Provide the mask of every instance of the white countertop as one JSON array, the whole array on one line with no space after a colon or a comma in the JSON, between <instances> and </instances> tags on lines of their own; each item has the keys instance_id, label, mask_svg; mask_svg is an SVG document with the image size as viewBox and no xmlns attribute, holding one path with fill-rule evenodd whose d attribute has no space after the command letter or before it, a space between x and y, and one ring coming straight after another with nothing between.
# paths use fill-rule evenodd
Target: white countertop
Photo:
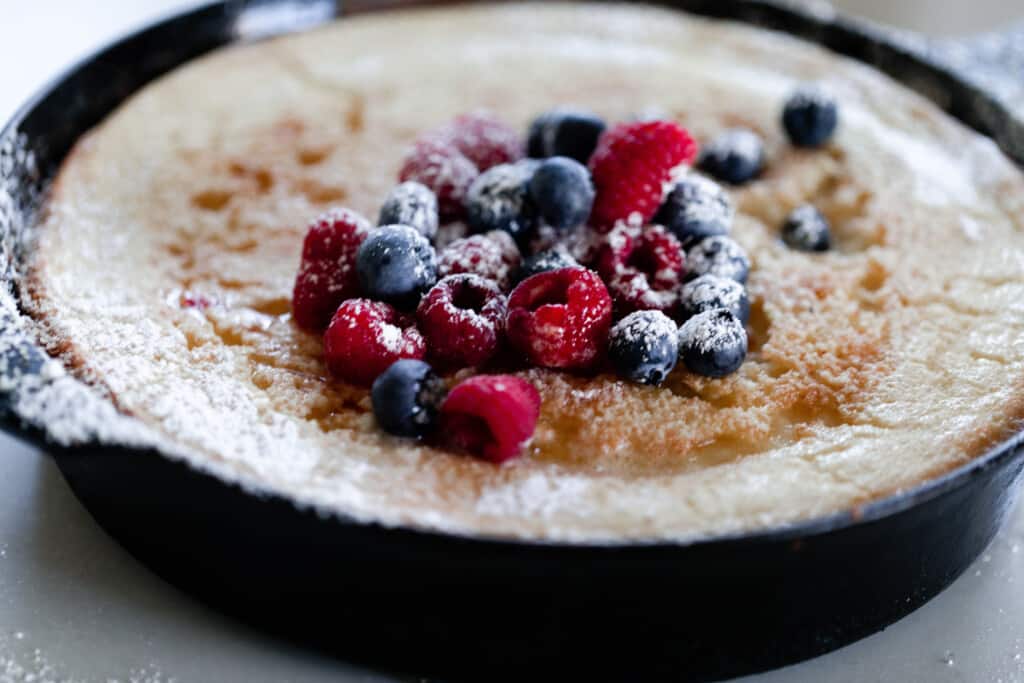
<instances>
[{"instance_id":1,"label":"white countertop","mask_svg":"<svg viewBox=\"0 0 1024 683\"><path fill-rule=\"evenodd\" d=\"M53 464L35 451L0 435L0 679L0 683L208 683L294 683L391 681L395 680L276 641L213 612L151 574L104 534L76 501ZM780 671L744 679L744 683L985 682L1024 683L1024 510L1022 506L985 555L947 591L917 612L883 632L824 657ZM30 93L74 59L126 30L183 4L175 0L107 0L98 4L68 0L0 1L0 75L0 120L4 120ZM908 3L867 2L862 7L883 12L887 4L897 8L904 22ZM929 26L935 26L934 0L929 0ZM864 0L842 0L836 4L855 7ZM975 17L982 15L985 2L977 0Z\"/></svg>"}]
</instances>

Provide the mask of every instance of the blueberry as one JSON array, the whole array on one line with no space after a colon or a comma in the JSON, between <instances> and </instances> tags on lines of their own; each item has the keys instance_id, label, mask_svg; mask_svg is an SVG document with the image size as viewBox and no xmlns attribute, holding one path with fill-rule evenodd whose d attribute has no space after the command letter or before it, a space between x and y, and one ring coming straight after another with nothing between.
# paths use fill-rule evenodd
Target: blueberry
<instances>
[{"instance_id":1,"label":"blueberry","mask_svg":"<svg viewBox=\"0 0 1024 683\"><path fill-rule=\"evenodd\" d=\"M511 164L499 164L479 175L469 187L465 201L468 222L473 232L505 231L520 242L526 240L536 224L536 212L529 194L530 179L540 162L533 160L525 160Z\"/></svg>"},{"instance_id":2,"label":"blueberry","mask_svg":"<svg viewBox=\"0 0 1024 683\"><path fill-rule=\"evenodd\" d=\"M696 315L683 324L679 331L680 359L691 372L704 376L714 378L725 377L739 369L746 357L748 342L746 331L739 319L726 309L714 309Z\"/></svg>"},{"instance_id":3,"label":"blueberry","mask_svg":"<svg viewBox=\"0 0 1024 683\"><path fill-rule=\"evenodd\" d=\"M358 278L364 294L369 298L386 302L407 310L415 307L423 294L433 286L437 279L436 254L429 241L414 228L403 225L391 225L379 228L364 240L357 253L356 264Z\"/></svg>"},{"instance_id":4,"label":"blueberry","mask_svg":"<svg viewBox=\"0 0 1024 683\"><path fill-rule=\"evenodd\" d=\"M559 231L564 231L576 228L585 223L589 217L595 196L595 192L587 168L573 159L558 156L547 159L540 164L534 173L529 185L530 195L540 217L550 226Z\"/></svg>"},{"instance_id":5,"label":"blueberry","mask_svg":"<svg viewBox=\"0 0 1024 683\"><path fill-rule=\"evenodd\" d=\"M786 219L782 227L781 236L784 243L791 248L799 251L816 252L827 251L831 245L830 227L827 220L815 206L807 204L799 207L791 212Z\"/></svg>"},{"instance_id":6,"label":"blueberry","mask_svg":"<svg viewBox=\"0 0 1024 683\"><path fill-rule=\"evenodd\" d=\"M763 143L758 135L747 129L738 128L726 131L714 139L703 148L698 161L698 168L717 179L731 184L738 185L748 182L760 174L764 163L764 154Z\"/></svg>"},{"instance_id":7,"label":"blueberry","mask_svg":"<svg viewBox=\"0 0 1024 683\"><path fill-rule=\"evenodd\" d=\"M632 312L614 325L609 334L608 358L619 376L637 383L656 386L662 383L675 366L679 356L679 337L677 325L662 312L650 310Z\"/></svg>"},{"instance_id":8,"label":"blueberry","mask_svg":"<svg viewBox=\"0 0 1024 683\"><path fill-rule=\"evenodd\" d=\"M377 422L384 431L397 436L420 438L430 433L436 424L440 405L446 394L446 388L442 379L434 373L430 365L419 360L403 359L395 362L373 382L371 393L371 400Z\"/></svg>"},{"instance_id":9,"label":"blueberry","mask_svg":"<svg viewBox=\"0 0 1024 683\"><path fill-rule=\"evenodd\" d=\"M733 203L723 188L713 181L698 175L688 175L674 185L655 217L654 222L665 226L686 246L711 236L728 234L735 214Z\"/></svg>"},{"instance_id":10,"label":"blueberry","mask_svg":"<svg viewBox=\"0 0 1024 683\"><path fill-rule=\"evenodd\" d=\"M566 109L554 109L537 117L530 126L528 144L528 156L535 158L545 158L553 156L566 156L586 165L596 146L598 139L606 127L605 121L589 111Z\"/></svg>"},{"instance_id":11,"label":"blueberry","mask_svg":"<svg viewBox=\"0 0 1024 683\"><path fill-rule=\"evenodd\" d=\"M796 90L786 102L782 116L782 123L793 145L801 147L820 147L831 139L837 127L838 121L838 108L834 98L817 87L805 85Z\"/></svg>"},{"instance_id":12,"label":"blueberry","mask_svg":"<svg viewBox=\"0 0 1024 683\"><path fill-rule=\"evenodd\" d=\"M726 236L714 236L703 239L687 251L687 263L691 279L708 274L731 279L741 283L745 283L749 274L750 264L749 258L741 246L732 239Z\"/></svg>"},{"instance_id":13,"label":"blueberry","mask_svg":"<svg viewBox=\"0 0 1024 683\"><path fill-rule=\"evenodd\" d=\"M744 286L735 280L707 274L692 280L683 286L681 293L681 304L683 317L688 318L704 312L720 308L727 309L743 323L749 321L750 307L749 297Z\"/></svg>"},{"instance_id":14,"label":"blueberry","mask_svg":"<svg viewBox=\"0 0 1024 683\"><path fill-rule=\"evenodd\" d=\"M517 274L517 282L537 274L569 267L578 267L579 263L569 254L562 249L554 248L530 256L523 260L522 264Z\"/></svg>"},{"instance_id":15,"label":"blueberry","mask_svg":"<svg viewBox=\"0 0 1024 683\"><path fill-rule=\"evenodd\" d=\"M407 181L393 188L383 203L379 217L378 225L389 225L398 224L411 226L429 239L433 239L437 233L439 222L437 197L426 185L413 181Z\"/></svg>"}]
</instances>

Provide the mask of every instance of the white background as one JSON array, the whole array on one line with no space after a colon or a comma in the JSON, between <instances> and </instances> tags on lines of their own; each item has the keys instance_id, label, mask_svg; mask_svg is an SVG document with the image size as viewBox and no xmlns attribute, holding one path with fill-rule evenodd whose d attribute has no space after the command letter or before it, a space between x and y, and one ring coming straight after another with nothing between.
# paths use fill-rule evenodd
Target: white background
<instances>
[{"instance_id":1,"label":"white background","mask_svg":"<svg viewBox=\"0 0 1024 683\"><path fill-rule=\"evenodd\" d=\"M46 681L192 683L363 681L393 680L277 642L210 611L151 575L101 532L73 498L53 465L40 455L0 435L0 683L42 683ZM921 610L886 631L840 651L790 669L748 679L745 683L859 683L867 681L934 682L1024 681L1024 509L1020 510L989 551L949 590ZM70 0L0 1L0 121L40 86L72 61L112 37L183 4L172 0L106 0L98 3ZM998 26L1001 20L1024 11L1000 0L964 2L935 0L847 0L836 4L926 30L947 34Z\"/></svg>"}]
</instances>

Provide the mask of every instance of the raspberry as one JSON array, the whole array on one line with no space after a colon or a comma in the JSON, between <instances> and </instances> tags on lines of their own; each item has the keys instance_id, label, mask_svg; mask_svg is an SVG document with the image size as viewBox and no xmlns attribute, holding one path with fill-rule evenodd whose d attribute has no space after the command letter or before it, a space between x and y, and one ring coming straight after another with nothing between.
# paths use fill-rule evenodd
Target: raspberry
<instances>
[{"instance_id":1,"label":"raspberry","mask_svg":"<svg viewBox=\"0 0 1024 683\"><path fill-rule=\"evenodd\" d=\"M446 247L438 256L438 273L440 277L461 273L473 273L496 282L503 291L509 291L512 275L520 265L521 257L519 250L511 236L503 231L492 231L481 235L474 235L456 240Z\"/></svg>"},{"instance_id":2,"label":"raspberry","mask_svg":"<svg viewBox=\"0 0 1024 683\"><path fill-rule=\"evenodd\" d=\"M463 201L467 190L478 174L476 166L453 145L436 136L420 138L407 153L399 173L400 181L416 181L426 186L435 193L441 218L445 220L453 220L463 216Z\"/></svg>"},{"instance_id":3,"label":"raspberry","mask_svg":"<svg viewBox=\"0 0 1024 683\"><path fill-rule=\"evenodd\" d=\"M610 229L619 220L629 221L634 214L638 214L641 222L648 222L661 205L665 186L670 180L673 169L682 164L692 162L697 152L697 145L687 131L675 123L666 121L652 121L619 124L603 133L589 164L596 192L596 198L590 220L598 228Z\"/></svg>"},{"instance_id":4,"label":"raspberry","mask_svg":"<svg viewBox=\"0 0 1024 683\"><path fill-rule=\"evenodd\" d=\"M508 301L494 282L473 274L464 273L449 276L439 281L422 300L417 310L417 319L428 348L431 360L444 369L452 370L483 365L497 353L503 334Z\"/></svg>"},{"instance_id":5,"label":"raspberry","mask_svg":"<svg viewBox=\"0 0 1024 683\"><path fill-rule=\"evenodd\" d=\"M466 380L452 389L441 407L439 432L450 447L477 455L495 463L501 463L520 455L524 446L533 435L539 415L541 400L538 391L529 383L515 376L503 375L479 375Z\"/></svg>"},{"instance_id":6,"label":"raspberry","mask_svg":"<svg viewBox=\"0 0 1024 683\"><path fill-rule=\"evenodd\" d=\"M552 368L586 368L592 365L605 347L612 316L612 301L605 286L595 272L582 268L565 268L559 270L544 272L528 278L518 285L510 296L507 332L510 344L534 365Z\"/></svg>"},{"instance_id":7,"label":"raspberry","mask_svg":"<svg viewBox=\"0 0 1024 683\"><path fill-rule=\"evenodd\" d=\"M466 157L475 164L481 173L497 165L517 161L523 157L524 147L521 137L515 130L486 110L459 115L451 124L439 130L438 135L450 143Z\"/></svg>"},{"instance_id":8,"label":"raspberry","mask_svg":"<svg viewBox=\"0 0 1024 683\"><path fill-rule=\"evenodd\" d=\"M656 310L672 315L680 303L679 293L685 276L685 253L679 241L662 226L649 226L641 231L621 224L608 234L597 258L597 270L606 283L615 304L616 313L619 317L638 310Z\"/></svg>"},{"instance_id":9,"label":"raspberry","mask_svg":"<svg viewBox=\"0 0 1024 683\"><path fill-rule=\"evenodd\" d=\"M371 225L365 218L348 209L334 209L318 217L310 226L304 241L300 265L293 291L292 306L293 317L300 327L309 331L321 331L327 326L339 305L345 300L359 295L360 289L355 263L358 248L370 233Z\"/></svg>"},{"instance_id":10,"label":"raspberry","mask_svg":"<svg viewBox=\"0 0 1024 683\"><path fill-rule=\"evenodd\" d=\"M404 358L421 359L425 356L426 344L416 327L402 328L398 312L388 304L362 299L352 299L343 303L337 310L324 336L324 356L329 371L338 378L357 385L368 386L395 361Z\"/></svg>"}]
</instances>

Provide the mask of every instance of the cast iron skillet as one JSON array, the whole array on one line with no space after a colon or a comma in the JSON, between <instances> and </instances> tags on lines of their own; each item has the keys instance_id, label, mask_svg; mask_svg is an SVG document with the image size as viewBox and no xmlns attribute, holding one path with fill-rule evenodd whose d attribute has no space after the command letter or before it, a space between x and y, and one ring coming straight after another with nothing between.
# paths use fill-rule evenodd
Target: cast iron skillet
<instances>
[{"instance_id":1,"label":"cast iron skillet","mask_svg":"<svg viewBox=\"0 0 1024 683\"><path fill-rule=\"evenodd\" d=\"M5 430L51 453L77 496L111 535L160 575L218 607L284 635L363 663L413 674L477 680L554 677L717 679L776 667L818 655L875 632L922 605L953 581L989 543L1012 506L1024 462L1021 436L936 481L849 512L780 529L681 544L579 545L522 542L388 528L300 508L285 498L254 493L150 449L121 444L84 429L69 436L68 422L32 417L25 408L41 387L53 386L43 352L24 327L12 279L21 258L19 235L36 217L48 182L75 140L146 82L211 49L341 14L374 10L386 3L269 2L213 3L158 23L79 63L17 114L0 136L0 259L5 274L0 296L0 419ZM987 94L890 39L842 20L749 0L683 0L664 4L784 30L872 64L929 97L960 120L995 139L1012 158L1024 161L1024 126Z\"/></svg>"}]
</instances>

